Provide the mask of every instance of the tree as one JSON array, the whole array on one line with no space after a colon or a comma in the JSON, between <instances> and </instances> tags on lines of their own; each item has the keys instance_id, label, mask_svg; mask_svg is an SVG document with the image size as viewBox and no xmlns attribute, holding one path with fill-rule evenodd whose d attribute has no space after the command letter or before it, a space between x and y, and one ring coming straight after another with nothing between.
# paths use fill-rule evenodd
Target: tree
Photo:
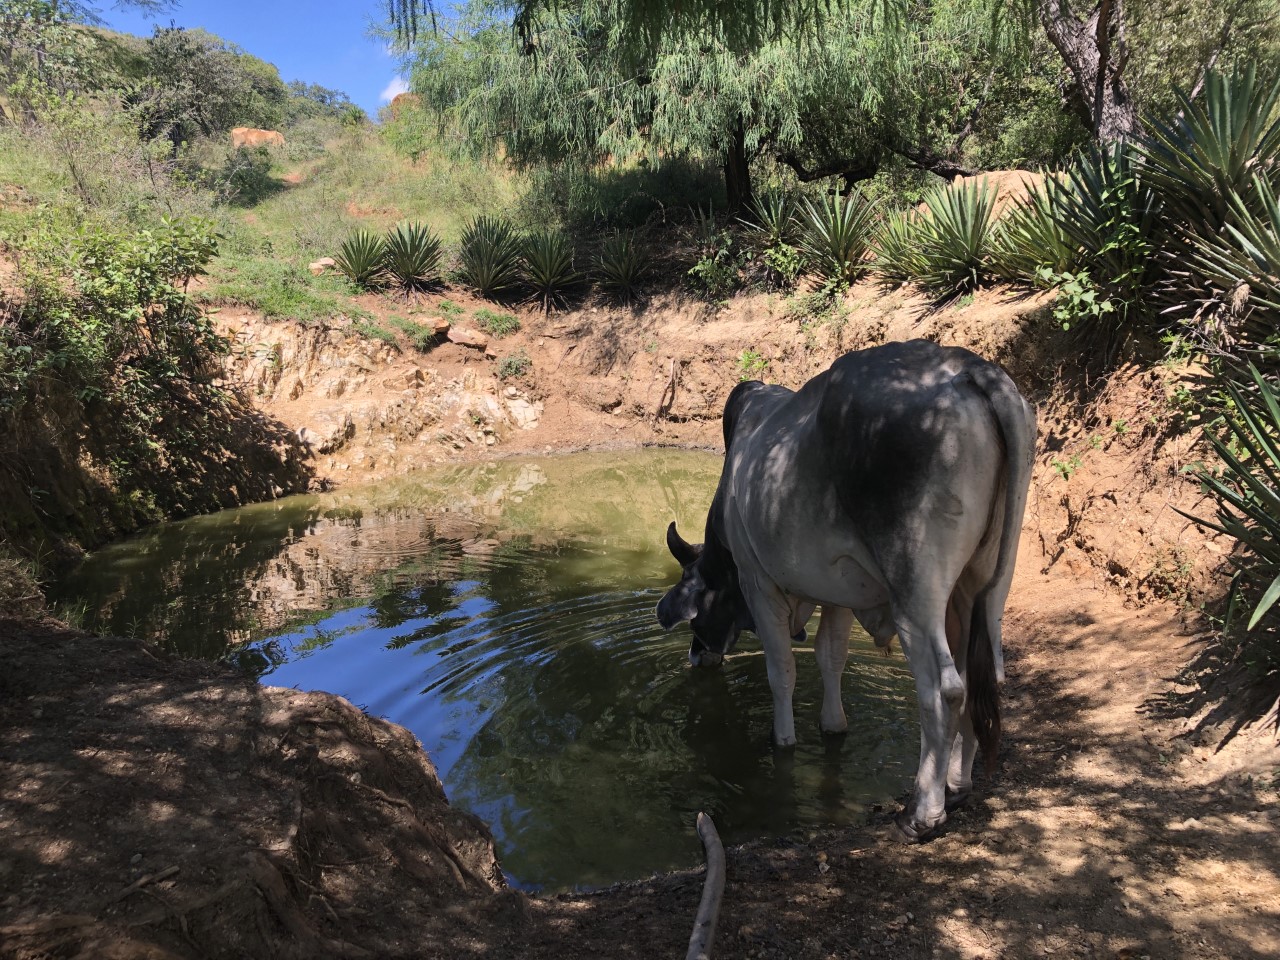
<instances>
[{"instance_id":1,"label":"tree","mask_svg":"<svg viewBox=\"0 0 1280 960\"><path fill-rule=\"evenodd\" d=\"M147 43L147 77L130 91L127 100L137 112L144 139L167 135L176 151L182 142L223 132L237 125L276 127L283 122L289 94L275 67L204 31L171 27L157 29Z\"/></svg>"},{"instance_id":2,"label":"tree","mask_svg":"<svg viewBox=\"0 0 1280 960\"><path fill-rule=\"evenodd\" d=\"M1242 62L1280 63L1280 21L1271 0L988 0L980 5L991 20L1036 18L1073 79L1066 90L1069 103L1092 136L1104 142L1130 137L1138 131L1140 106L1171 103L1174 88L1194 89L1208 68ZM628 48L652 50L671 36L719 36L735 51L751 51L782 38L815 45L837 24L865 8L878 17L886 37L903 33L896 29L933 5L896 0L746 0L617 0L611 5L615 19L624 25ZM421 21L438 24L432 0L385 0L393 27L402 40L414 37ZM565 0L520 0L504 5L519 36L527 39L546 12L566 9Z\"/></svg>"},{"instance_id":3,"label":"tree","mask_svg":"<svg viewBox=\"0 0 1280 960\"><path fill-rule=\"evenodd\" d=\"M579 0L529 19L522 39L511 31L505 8L473 1L451 31L423 34L415 45L411 84L427 105L465 136L464 148L483 154L500 141L509 160L519 165L574 163L588 167L642 157L654 163L676 155L713 160L722 167L730 209L737 211L752 198L751 164L765 155L789 166L802 181L841 175L847 186L872 175L893 155L946 177L969 172L960 151L987 99L994 76L1025 70L1025 23L1012 19L991 23L982 0L941 0L903 24L888 29L877 13L881 0L864 0L841 19L829 20L822 41L806 44L783 35L749 50L737 50L727 33L699 36L674 32L646 51L631 46L629 21L620 20L611 0Z\"/></svg>"}]
</instances>

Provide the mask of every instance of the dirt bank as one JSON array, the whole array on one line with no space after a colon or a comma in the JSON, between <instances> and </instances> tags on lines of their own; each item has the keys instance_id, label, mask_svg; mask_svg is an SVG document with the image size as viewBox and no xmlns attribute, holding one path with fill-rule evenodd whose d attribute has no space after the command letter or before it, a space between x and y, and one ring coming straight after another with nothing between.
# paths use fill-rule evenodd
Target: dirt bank
<instances>
[{"instance_id":1,"label":"dirt bank","mask_svg":"<svg viewBox=\"0 0 1280 960\"><path fill-rule=\"evenodd\" d=\"M1004 364L1042 411L1037 470L1006 627L1010 679L1001 769L938 841L915 849L896 845L881 822L799 843L763 841L732 851L717 957L1270 957L1280 952L1277 747L1270 699L1223 698L1206 632L1194 612L1224 554L1171 509L1195 507L1199 494L1178 472L1197 456L1171 371L1127 369L1095 382L1073 373L1069 347L1038 303L990 291L963 305L934 310L905 290L885 295L870 287L853 290L844 322L792 315L783 299L753 296L722 310L672 299L633 311L580 310L550 317L520 311L521 331L478 347L445 342L424 353L372 339L345 323L303 328L228 310L222 317L239 345L232 369L267 415L310 446L312 469L335 480L379 478L443 459L650 442L717 446L719 405L741 375L797 386L849 347L918 335L970 346ZM491 849L481 827L447 808L429 765L403 730L367 719L335 697L258 689L216 667L170 660L135 643L89 639L49 626L0 630L6 666L0 751L0 828L6 839L0 873L0 956L318 956L678 956L686 944L701 877L696 870L586 895L530 900L496 888ZM432 320L434 301L417 306L369 300L371 314ZM454 327L474 332L477 304L455 295ZM531 369L502 380L501 361L522 351Z\"/></svg>"}]
</instances>

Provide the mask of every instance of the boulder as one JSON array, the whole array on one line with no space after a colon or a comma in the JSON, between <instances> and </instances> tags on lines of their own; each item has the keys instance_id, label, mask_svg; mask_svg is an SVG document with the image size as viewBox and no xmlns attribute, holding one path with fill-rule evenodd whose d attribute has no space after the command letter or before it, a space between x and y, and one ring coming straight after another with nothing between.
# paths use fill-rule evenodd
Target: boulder
<instances>
[{"instance_id":1,"label":"boulder","mask_svg":"<svg viewBox=\"0 0 1280 960\"><path fill-rule=\"evenodd\" d=\"M312 275L319 276L327 271L336 267L336 261L330 257L323 257L309 264L308 269Z\"/></svg>"}]
</instances>

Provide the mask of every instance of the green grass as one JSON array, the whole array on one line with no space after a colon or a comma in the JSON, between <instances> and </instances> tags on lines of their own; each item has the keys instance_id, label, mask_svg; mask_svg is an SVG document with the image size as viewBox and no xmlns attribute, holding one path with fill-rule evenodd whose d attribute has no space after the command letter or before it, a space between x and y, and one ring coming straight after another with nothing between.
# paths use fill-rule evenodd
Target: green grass
<instances>
[{"instance_id":1,"label":"green grass","mask_svg":"<svg viewBox=\"0 0 1280 960\"><path fill-rule=\"evenodd\" d=\"M414 348L421 352L427 352L438 344L439 339L434 332L434 326L423 325L412 319L394 315L387 317L385 321L387 325L405 334Z\"/></svg>"},{"instance_id":2,"label":"green grass","mask_svg":"<svg viewBox=\"0 0 1280 960\"><path fill-rule=\"evenodd\" d=\"M448 245L458 242L463 224L479 214L499 212L510 207L522 187L520 182L492 164L455 162L437 154L426 154L415 164L395 152L376 132L347 133L328 142L320 158L290 168L302 174L301 182L267 198L239 215L244 226L269 242L276 253L308 260L334 254L338 241L360 226L379 233L406 219L424 222Z\"/></svg>"},{"instance_id":3,"label":"green grass","mask_svg":"<svg viewBox=\"0 0 1280 960\"><path fill-rule=\"evenodd\" d=\"M367 316L351 299L353 291L346 278L330 273L314 278L304 266L268 257L223 256L212 263L208 284L195 295L199 302L217 305L233 303L255 308L268 318L292 318L305 323L325 319L339 314Z\"/></svg>"},{"instance_id":4,"label":"green grass","mask_svg":"<svg viewBox=\"0 0 1280 960\"><path fill-rule=\"evenodd\" d=\"M520 321L513 314L500 313L484 308L479 308L473 315L477 325L487 332L498 338L504 337L517 332L520 328Z\"/></svg>"},{"instance_id":5,"label":"green grass","mask_svg":"<svg viewBox=\"0 0 1280 960\"><path fill-rule=\"evenodd\" d=\"M379 341L399 351L400 347L399 339L395 330L381 324L374 320L360 320L353 324L351 329L358 335L366 339Z\"/></svg>"}]
</instances>

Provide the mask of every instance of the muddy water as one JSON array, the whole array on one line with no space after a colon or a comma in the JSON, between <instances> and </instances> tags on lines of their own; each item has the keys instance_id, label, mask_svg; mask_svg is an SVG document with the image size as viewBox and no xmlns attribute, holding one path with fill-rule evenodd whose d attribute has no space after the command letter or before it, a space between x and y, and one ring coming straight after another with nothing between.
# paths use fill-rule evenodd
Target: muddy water
<instances>
[{"instance_id":1,"label":"muddy water","mask_svg":"<svg viewBox=\"0 0 1280 960\"><path fill-rule=\"evenodd\" d=\"M780 753L770 747L771 702L758 642L749 633L721 670L692 670L687 664L688 627L664 634L654 621L654 604L679 571L661 543L670 518L696 540L719 472L719 458L697 453L644 451L502 462L422 472L398 483L279 501L170 524L101 550L61 586L62 603L82 605L88 624L103 631L145 636L194 656L230 658L270 684L333 691L414 731L433 759L452 800L490 823L511 881L531 889L598 886L700 861L692 825L698 809L710 810L727 842L810 831L861 820L869 804L886 802L909 786L918 739L911 679L900 656L884 659L865 637L856 636L843 693L853 732L842 738L823 738L817 730L820 684L811 646L797 648L799 747Z\"/></svg>"}]
</instances>

